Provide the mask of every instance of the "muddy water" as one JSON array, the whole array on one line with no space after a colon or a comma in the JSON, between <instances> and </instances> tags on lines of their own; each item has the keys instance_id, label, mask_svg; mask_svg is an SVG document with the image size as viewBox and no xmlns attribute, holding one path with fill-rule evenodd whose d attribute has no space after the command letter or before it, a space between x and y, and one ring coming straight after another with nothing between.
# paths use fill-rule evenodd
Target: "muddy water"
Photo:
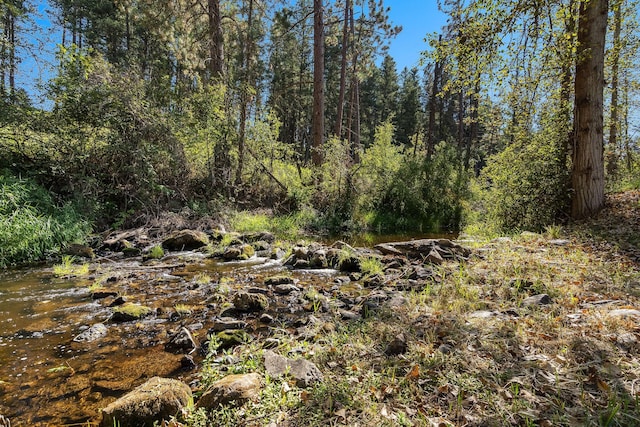
<instances>
[{"instance_id":1,"label":"muddy water","mask_svg":"<svg viewBox=\"0 0 640 427\"><path fill-rule=\"evenodd\" d=\"M182 326L190 327L198 339L203 340L213 318L220 313L225 296L241 288L262 285L265 276L281 272L282 267L262 259L241 263L218 263L196 254L183 253L151 264L141 265L140 261L125 261L96 263L91 266L90 276L83 278L56 278L50 268L0 272L0 414L8 417L14 426L95 425L100 419L100 409L152 376L179 378L189 383L197 380L198 369L186 371L180 366L183 356L164 351L164 343ZM140 321L116 323L110 321L112 297L93 301L89 287L97 281L125 296L128 301L147 305L154 309L154 314ZM74 342L73 338L95 323L103 323L108 327L106 336L93 342ZM318 273L296 272L296 276L306 283L325 286L333 272ZM178 316L175 309L178 303L192 308L191 314ZM199 351L191 355L198 364L203 360ZM253 337L259 338L260 331L254 328ZM210 281L202 280L202 274L209 275Z\"/></svg>"}]
</instances>

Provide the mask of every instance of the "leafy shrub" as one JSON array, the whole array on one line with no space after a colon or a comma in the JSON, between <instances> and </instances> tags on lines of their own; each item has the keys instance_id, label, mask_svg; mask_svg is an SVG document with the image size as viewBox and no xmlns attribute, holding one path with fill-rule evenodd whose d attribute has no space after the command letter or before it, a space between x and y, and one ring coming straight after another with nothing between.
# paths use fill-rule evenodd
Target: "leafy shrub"
<instances>
[{"instance_id":1,"label":"leafy shrub","mask_svg":"<svg viewBox=\"0 0 640 427\"><path fill-rule=\"evenodd\" d=\"M437 231L443 229L457 229L460 223L461 211L461 202L466 197L467 189L467 177L465 172L456 166L456 154L454 148L442 142L436 149L432 159L420 158L406 155L395 175L389 182L386 192L375 209L377 213L374 223L377 228L383 230L404 230Z\"/></svg>"},{"instance_id":2,"label":"leafy shrub","mask_svg":"<svg viewBox=\"0 0 640 427\"><path fill-rule=\"evenodd\" d=\"M564 137L561 131L554 132L552 128L542 130L534 134L530 140L523 139L517 140L500 153L490 158L481 178L481 189L475 208L481 210L485 220L498 229L504 231L523 229L534 231L542 231L546 226L564 220L568 209L569 197L568 186L569 172L561 142Z\"/></svg>"},{"instance_id":3,"label":"leafy shrub","mask_svg":"<svg viewBox=\"0 0 640 427\"><path fill-rule=\"evenodd\" d=\"M87 222L80 218L72 206L67 204L60 208L55 206L49 194L41 187L29 180L21 179L5 173L0 174L0 243L0 268L13 264L36 261L42 259L47 253L55 251L70 242L82 240L90 230Z\"/></svg>"}]
</instances>

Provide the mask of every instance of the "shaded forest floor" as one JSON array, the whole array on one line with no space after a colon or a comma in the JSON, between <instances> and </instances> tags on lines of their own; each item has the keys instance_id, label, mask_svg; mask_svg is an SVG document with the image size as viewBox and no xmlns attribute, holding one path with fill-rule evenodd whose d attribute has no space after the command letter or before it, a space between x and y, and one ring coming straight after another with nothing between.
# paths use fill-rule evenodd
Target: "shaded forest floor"
<instances>
[{"instance_id":1,"label":"shaded forest floor","mask_svg":"<svg viewBox=\"0 0 640 427\"><path fill-rule=\"evenodd\" d=\"M550 228L545 235L528 233L485 241L471 237L461 238L461 243L474 251L467 262L448 262L434 268L437 274L417 290L406 291L404 304L380 305L372 314L353 320L338 319L307 323L305 335L280 334L278 352L312 360L324 374L324 382L304 390L289 382L268 379L259 400L235 409L223 408L208 418L216 425L322 426L417 425L431 426L574 425L640 425L638 402L640 395L640 191L610 195L606 208L596 219L563 229ZM264 372L260 342L255 342L233 348L233 367L210 364L203 372L204 378L225 376L223 372ZM191 425L205 423L203 416L193 415ZM381 291L393 292L393 282Z\"/></svg>"}]
</instances>

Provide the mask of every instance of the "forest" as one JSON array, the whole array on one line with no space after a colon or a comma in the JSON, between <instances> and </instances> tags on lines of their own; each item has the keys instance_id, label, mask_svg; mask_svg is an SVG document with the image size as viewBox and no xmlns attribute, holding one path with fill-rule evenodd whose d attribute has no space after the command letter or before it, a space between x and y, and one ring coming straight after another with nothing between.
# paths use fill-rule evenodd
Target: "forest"
<instances>
[{"instance_id":1,"label":"forest","mask_svg":"<svg viewBox=\"0 0 640 427\"><path fill-rule=\"evenodd\" d=\"M0 427L155 425L166 427L245 426L639 426L640 321L640 57L638 0L437 0L447 24L415 41L422 55L417 65L400 68L388 45L403 32L402 22L392 22L393 0L0 0ZM52 57L52 69L40 77L24 74L24 62Z\"/></svg>"},{"instance_id":2,"label":"forest","mask_svg":"<svg viewBox=\"0 0 640 427\"><path fill-rule=\"evenodd\" d=\"M288 217L303 229L337 233L352 230L400 231L456 231L473 224L490 224L491 230L538 230L597 212L604 203L604 188L630 188L638 182L636 154L637 58L637 3L618 0L592 8L577 0L558 2L442 1L439 8L450 17L440 34L430 34L424 43L423 66L399 70L385 47L402 28L389 21L387 5L380 1L177 1L160 8L155 2L58 0L51 2L51 21L60 34L54 75L40 86L48 101L34 105L28 92L15 83L18 64L34 50L24 49L40 32L34 3L20 0L2 3L3 41L0 62L3 202L1 234L5 242L0 260L4 265L41 258L45 253L94 231L140 225L164 212L186 209L196 215L264 209L278 217Z\"/></svg>"}]
</instances>

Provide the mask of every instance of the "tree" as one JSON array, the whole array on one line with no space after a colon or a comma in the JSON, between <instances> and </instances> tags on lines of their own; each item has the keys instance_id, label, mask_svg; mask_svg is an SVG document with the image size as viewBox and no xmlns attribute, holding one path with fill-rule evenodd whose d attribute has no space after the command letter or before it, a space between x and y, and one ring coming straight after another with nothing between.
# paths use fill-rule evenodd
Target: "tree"
<instances>
[{"instance_id":1,"label":"tree","mask_svg":"<svg viewBox=\"0 0 640 427\"><path fill-rule=\"evenodd\" d=\"M208 0L208 7L207 11L208 15L209 43L209 56L207 66L211 79L220 79L224 73L224 50L222 26L221 22L222 22L220 11L220 4L219 0Z\"/></svg>"},{"instance_id":2,"label":"tree","mask_svg":"<svg viewBox=\"0 0 640 427\"><path fill-rule=\"evenodd\" d=\"M313 105L312 128L313 141L312 146L312 161L315 166L321 165L322 161L322 149L324 138L324 107L325 100L324 89L324 35L323 0L314 0L314 42L313 57L314 61L313 84Z\"/></svg>"},{"instance_id":3,"label":"tree","mask_svg":"<svg viewBox=\"0 0 640 427\"><path fill-rule=\"evenodd\" d=\"M604 171L603 148L603 99L604 77L604 52L608 12L608 0L585 0L580 3L578 22L578 45L575 80L574 109L574 137L572 159L572 180L573 192L571 213L574 219L580 219L594 215L604 206Z\"/></svg>"}]
</instances>

